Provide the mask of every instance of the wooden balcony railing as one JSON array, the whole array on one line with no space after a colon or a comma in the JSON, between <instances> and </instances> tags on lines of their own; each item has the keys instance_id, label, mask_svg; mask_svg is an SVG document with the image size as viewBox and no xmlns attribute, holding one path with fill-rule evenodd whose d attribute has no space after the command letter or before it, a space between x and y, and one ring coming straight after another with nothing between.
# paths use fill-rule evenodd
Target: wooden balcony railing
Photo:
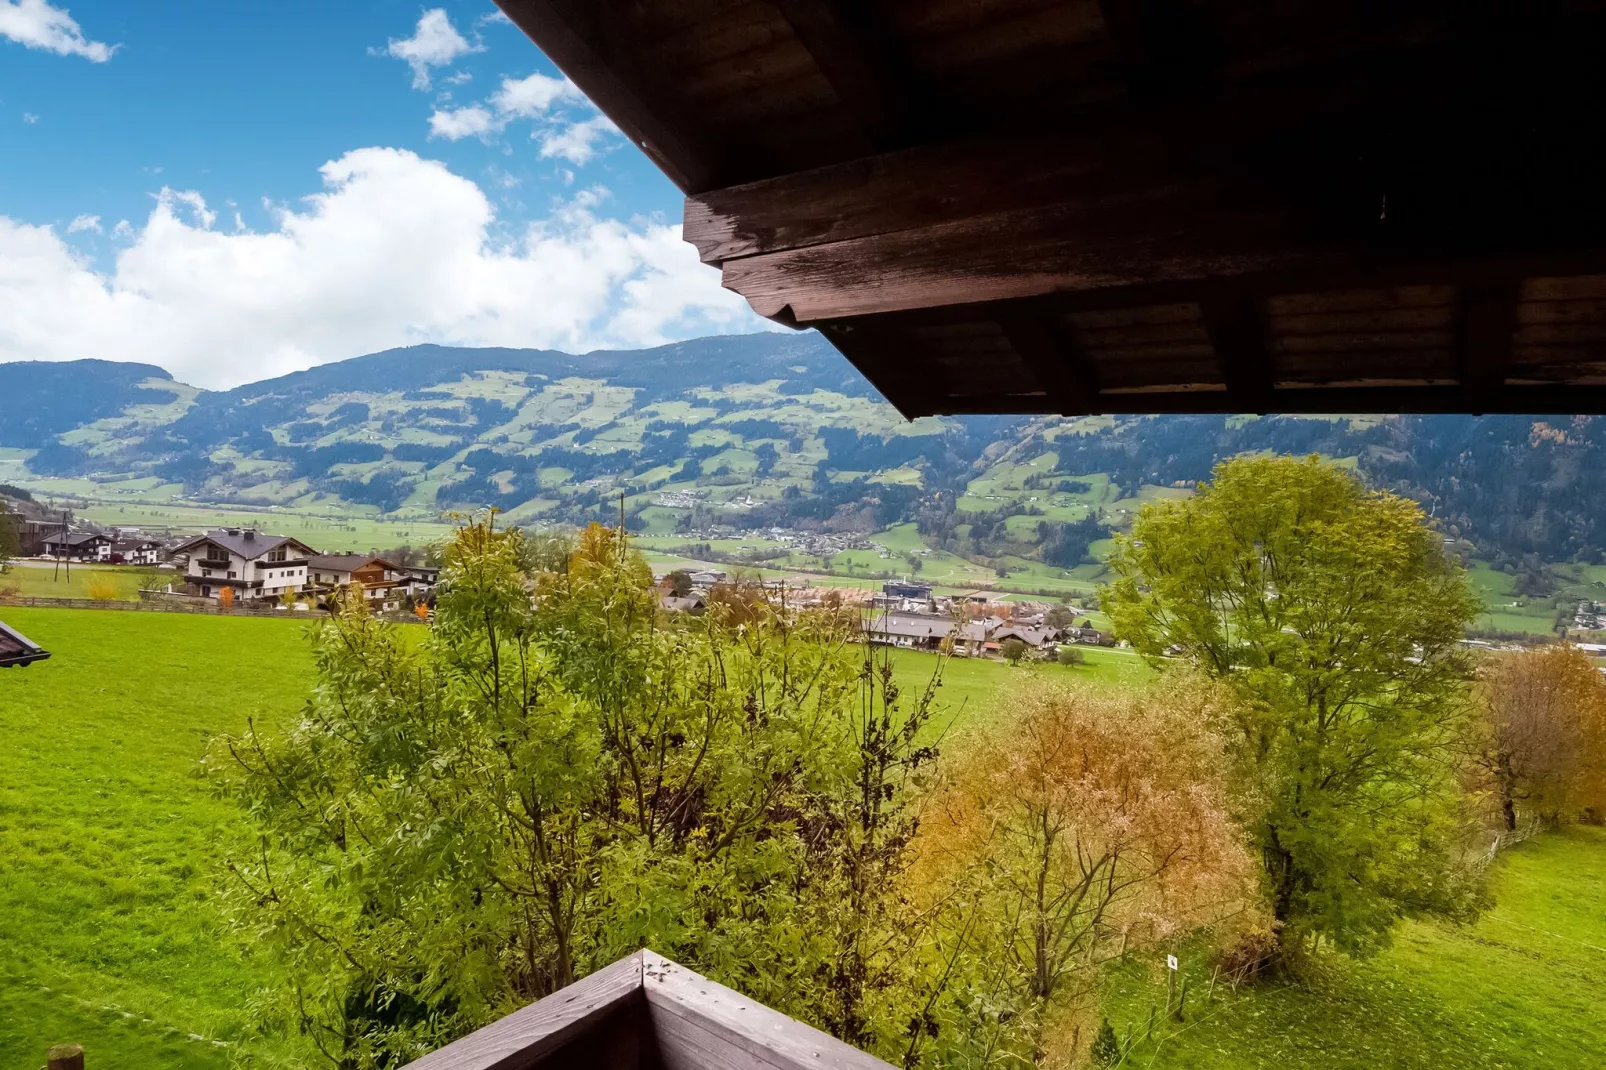
<instances>
[{"instance_id":1,"label":"wooden balcony railing","mask_svg":"<svg viewBox=\"0 0 1606 1070\"><path fill-rule=\"evenodd\" d=\"M561 1069L631 1070L891 1070L890 1065L645 949L610 965L564 989L408 1065L407 1070L553 1070Z\"/></svg>"}]
</instances>

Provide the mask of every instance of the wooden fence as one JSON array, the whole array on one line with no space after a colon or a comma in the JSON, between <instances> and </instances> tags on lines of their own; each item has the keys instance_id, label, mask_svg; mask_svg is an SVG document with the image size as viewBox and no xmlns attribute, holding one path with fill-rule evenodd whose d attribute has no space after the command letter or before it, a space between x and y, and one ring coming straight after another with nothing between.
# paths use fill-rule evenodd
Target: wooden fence
<instances>
[{"instance_id":1,"label":"wooden fence","mask_svg":"<svg viewBox=\"0 0 1606 1070\"><path fill-rule=\"evenodd\" d=\"M306 618L327 616L326 612L318 609L295 611L269 607L240 606L224 607L212 602L186 602L152 599L136 601L26 596L0 596L0 606L105 610L116 611L140 611L218 615Z\"/></svg>"}]
</instances>

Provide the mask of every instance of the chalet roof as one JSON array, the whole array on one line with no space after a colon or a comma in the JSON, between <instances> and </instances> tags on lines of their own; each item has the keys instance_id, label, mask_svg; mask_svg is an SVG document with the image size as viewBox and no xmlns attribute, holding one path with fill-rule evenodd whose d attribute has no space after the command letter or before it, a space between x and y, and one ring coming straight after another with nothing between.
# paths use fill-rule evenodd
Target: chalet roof
<instances>
[{"instance_id":1,"label":"chalet roof","mask_svg":"<svg viewBox=\"0 0 1606 1070\"><path fill-rule=\"evenodd\" d=\"M866 631L874 635L926 639L947 637L953 630L956 624L948 618L930 615L886 613L865 624Z\"/></svg>"},{"instance_id":2,"label":"chalet roof","mask_svg":"<svg viewBox=\"0 0 1606 1070\"><path fill-rule=\"evenodd\" d=\"M16 666L25 666L36 661L48 659L51 654L0 620L0 668Z\"/></svg>"},{"instance_id":3,"label":"chalet roof","mask_svg":"<svg viewBox=\"0 0 1606 1070\"><path fill-rule=\"evenodd\" d=\"M376 562L385 568L394 570L398 568L384 559L373 554L318 554L308 557L308 565L315 569L322 569L331 571L350 572Z\"/></svg>"},{"instance_id":4,"label":"chalet roof","mask_svg":"<svg viewBox=\"0 0 1606 1070\"><path fill-rule=\"evenodd\" d=\"M57 544L75 547L89 544L98 541L110 541L109 537L103 534L91 532L57 532L46 537L43 541L48 544Z\"/></svg>"},{"instance_id":5,"label":"chalet roof","mask_svg":"<svg viewBox=\"0 0 1606 1070\"><path fill-rule=\"evenodd\" d=\"M998 629L991 638L999 642L1009 638L1018 638L1033 647L1039 647L1060 637L1061 633L1059 629L1046 626L1007 625Z\"/></svg>"},{"instance_id":6,"label":"chalet roof","mask_svg":"<svg viewBox=\"0 0 1606 1070\"><path fill-rule=\"evenodd\" d=\"M313 549L294 537L266 535L253 529L220 529L186 540L174 548L174 553L187 553L197 547L210 543L248 560L253 560L283 546L298 550L307 555L315 553Z\"/></svg>"},{"instance_id":7,"label":"chalet roof","mask_svg":"<svg viewBox=\"0 0 1606 1070\"><path fill-rule=\"evenodd\" d=\"M1220 0L497 0L512 19L687 193L683 235L759 313L787 325L819 328L906 416L958 412L1427 411L1606 412L1606 125L1606 80L1596 76L1606 43L1606 0L1537 5L1280 3L1231 5Z\"/></svg>"}]
</instances>

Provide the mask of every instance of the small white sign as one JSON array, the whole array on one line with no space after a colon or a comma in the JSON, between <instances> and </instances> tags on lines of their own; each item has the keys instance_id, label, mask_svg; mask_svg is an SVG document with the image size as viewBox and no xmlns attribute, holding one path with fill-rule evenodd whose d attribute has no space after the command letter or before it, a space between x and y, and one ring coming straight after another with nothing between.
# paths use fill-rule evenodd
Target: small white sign
<instances>
[{"instance_id":1,"label":"small white sign","mask_svg":"<svg viewBox=\"0 0 1606 1070\"><path fill-rule=\"evenodd\" d=\"M1179 966L1177 957L1174 955L1167 955L1167 965L1170 970L1174 971L1178 970Z\"/></svg>"}]
</instances>

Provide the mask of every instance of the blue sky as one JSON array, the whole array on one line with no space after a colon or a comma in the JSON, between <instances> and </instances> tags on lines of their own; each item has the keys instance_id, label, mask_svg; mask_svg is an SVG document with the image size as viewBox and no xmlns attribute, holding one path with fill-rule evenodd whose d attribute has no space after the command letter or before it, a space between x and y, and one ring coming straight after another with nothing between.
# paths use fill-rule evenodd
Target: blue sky
<instances>
[{"instance_id":1,"label":"blue sky","mask_svg":"<svg viewBox=\"0 0 1606 1070\"><path fill-rule=\"evenodd\" d=\"M0 0L0 360L90 357L150 361L197 385L224 386L410 341L608 349L762 326L678 238L681 196L489 2L420 4L375 0L240 2L189 0Z\"/></svg>"}]
</instances>

